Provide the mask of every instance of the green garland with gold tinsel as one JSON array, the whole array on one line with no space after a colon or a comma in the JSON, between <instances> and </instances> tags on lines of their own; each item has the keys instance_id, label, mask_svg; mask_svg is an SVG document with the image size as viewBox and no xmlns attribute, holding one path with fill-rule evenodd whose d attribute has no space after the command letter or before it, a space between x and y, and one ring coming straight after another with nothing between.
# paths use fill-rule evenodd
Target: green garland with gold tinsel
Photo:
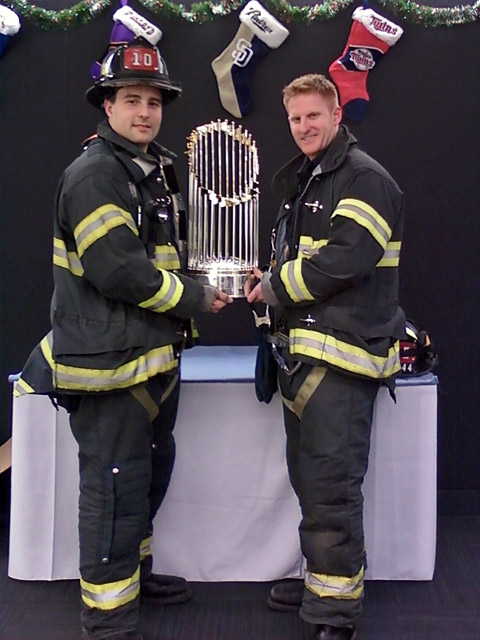
<instances>
[{"instance_id":1,"label":"green garland with gold tinsel","mask_svg":"<svg viewBox=\"0 0 480 640\"><path fill-rule=\"evenodd\" d=\"M41 28L51 30L67 29L86 24L110 6L114 0L83 0L70 8L57 11L42 8L23 0L8 0L7 4L18 14ZM381 4L390 10L392 14L405 21L422 25L426 27L452 26L477 21L480 17L480 0L471 5L456 6L449 8L438 8L418 4L409 0L378 0ZM188 10L183 5L167 0L139 0L141 4L151 11L169 17L181 18L194 23L202 23L211 21L220 16L225 16L241 7L247 0L223 0L219 3L205 1L192 4ZM356 0L326 0L320 4L301 6L292 5L284 0L262 0L263 4L283 22L298 22L307 24L317 20L329 20Z\"/></svg>"}]
</instances>

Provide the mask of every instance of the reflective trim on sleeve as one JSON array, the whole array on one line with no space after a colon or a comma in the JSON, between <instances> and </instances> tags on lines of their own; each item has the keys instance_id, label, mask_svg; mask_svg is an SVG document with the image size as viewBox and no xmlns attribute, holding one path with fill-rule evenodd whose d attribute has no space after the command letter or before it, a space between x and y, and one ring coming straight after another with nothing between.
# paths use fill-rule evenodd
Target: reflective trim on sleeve
<instances>
[{"instance_id":1,"label":"reflective trim on sleeve","mask_svg":"<svg viewBox=\"0 0 480 640\"><path fill-rule=\"evenodd\" d=\"M376 379L388 378L400 370L399 349L399 340L390 348L386 357L376 356L359 347L337 339L333 336L306 329L292 329L290 333L290 353L302 355L332 364L337 367L356 374Z\"/></svg>"},{"instance_id":2,"label":"reflective trim on sleeve","mask_svg":"<svg viewBox=\"0 0 480 640\"><path fill-rule=\"evenodd\" d=\"M152 261L155 267L159 270L163 269L170 270L176 270L181 268L180 260L176 248L172 245L157 245L155 249L155 255Z\"/></svg>"},{"instance_id":3,"label":"reflective trim on sleeve","mask_svg":"<svg viewBox=\"0 0 480 640\"><path fill-rule=\"evenodd\" d=\"M80 578L81 594L82 600L87 607L105 610L113 610L134 600L140 595L140 568L138 567L133 576L120 581L103 584L92 584Z\"/></svg>"},{"instance_id":4,"label":"reflective trim on sleeve","mask_svg":"<svg viewBox=\"0 0 480 640\"><path fill-rule=\"evenodd\" d=\"M139 306L148 310L160 313L165 312L175 307L179 302L183 293L184 286L181 280L174 274L162 269L163 282L156 294L149 299L139 303Z\"/></svg>"},{"instance_id":5,"label":"reflective trim on sleeve","mask_svg":"<svg viewBox=\"0 0 480 640\"><path fill-rule=\"evenodd\" d=\"M339 201L338 205L332 214L331 218L340 215L351 219L366 229L384 250L385 250L392 233L390 227L384 218L372 207L363 201L351 198L347 198Z\"/></svg>"},{"instance_id":6,"label":"reflective trim on sleeve","mask_svg":"<svg viewBox=\"0 0 480 640\"><path fill-rule=\"evenodd\" d=\"M318 253L319 249L323 247L328 243L328 239L313 240L313 238L308 236L301 236L299 240L298 255L308 258Z\"/></svg>"},{"instance_id":7,"label":"reflective trim on sleeve","mask_svg":"<svg viewBox=\"0 0 480 640\"><path fill-rule=\"evenodd\" d=\"M306 570L305 579L305 587L316 595L321 598L350 599L359 599L363 596L364 586L364 568L362 566L358 574L352 577L336 576L325 574L312 573Z\"/></svg>"},{"instance_id":8,"label":"reflective trim on sleeve","mask_svg":"<svg viewBox=\"0 0 480 640\"><path fill-rule=\"evenodd\" d=\"M76 241L78 254L80 258L91 245L99 239L105 236L108 232L114 228L124 224L138 237L138 232L131 214L127 211L113 204L106 204L96 209L88 215L75 227L74 234Z\"/></svg>"},{"instance_id":9,"label":"reflective trim on sleeve","mask_svg":"<svg viewBox=\"0 0 480 640\"><path fill-rule=\"evenodd\" d=\"M400 241L396 242L388 242L385 252L383 256L377 264L376 267L398 267L399 265L401 246L402 243Z\"/></svg>"},{"instance_id":10,"label":"reflective trim on sleeve","mask_svg":"<svg viewBox=\"0 0 480 640\"><path fill-rule=\"evenodd\" d=\"M142 540L140 547L140 561L141 561L152 555L151 546L153 538L154 537L150 536Z\"/></svg>"},{"instance_id":11,"label":"reflective trim on sleeve","mask_svg":"<svg viewBox=\"0 0 480 640\"><path fill-rule=\"evenodd\" d=\"M308 290L305 284L302 274L302 264L303 258L298 258L294 260L286 262L280 269L280 278L291 300L295 303L314 300L314 298Z\"/></svg>"},{"instance_id":12,"label":"reflective trim on sleeve","mask_svg":"<svg viewBox=\"0 0 480 640\"><path fill-rule=\"evenodd\" d=\"M64 241L55 237L53 244L53 264L58 267L63 268L67 270L76 276L83 276L84 270L80 260L76 252L71 251L67 251Z\"/></svg>"}]
</instances>

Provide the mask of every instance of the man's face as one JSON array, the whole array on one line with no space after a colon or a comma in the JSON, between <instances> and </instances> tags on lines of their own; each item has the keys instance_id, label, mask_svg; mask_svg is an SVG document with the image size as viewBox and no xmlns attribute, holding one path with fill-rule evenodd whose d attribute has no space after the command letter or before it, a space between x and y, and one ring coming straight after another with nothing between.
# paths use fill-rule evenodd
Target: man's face
<instances>
[{"instance_id":1,"label":"man's face","mask_svg":"<svg viewBox=\"0 0 480 640\"><path fill-rule=\"evenodd\" d=\"M146 151L149 143L155 139L159 131L162 120L162 95L160 90L155 87L139 85L119 87L113 102L107 98L104 102L104 109L113 130L118 134L137 145L141 150Z\"/></svg>"},{"instance_id":2,"label":"man's face","mask_svg":"<svg viewBox=\"0 0 480 640\"><path fill-rule=\"evenodd\" d=\"M311 160L330 144L336 135L341 118L341 107L333 105L331 100L317 93L310 93L306 94L300 94L291 98L286 105L286 109L291 132L294 140L301 151Z\"/></svg>"}]
</instances>

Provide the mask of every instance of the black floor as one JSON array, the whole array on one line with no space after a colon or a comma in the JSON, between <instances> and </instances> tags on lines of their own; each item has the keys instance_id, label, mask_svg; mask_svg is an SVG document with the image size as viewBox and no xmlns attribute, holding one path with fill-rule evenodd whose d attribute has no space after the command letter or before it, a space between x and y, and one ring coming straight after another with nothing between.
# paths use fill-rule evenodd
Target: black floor
<instances>
[{"instance_id":1,"label":"black floor","mask_svg":"<svg viewBox=\"0 0 480 640\"><path fill-rule=\"evenodd\" d=\"M480 516L452 516L439 518L436 571L432 582L367 582L364 614L359 625L358 640L480 640ZM153 608L142 607L141 630L146 640L299 640L299 627L297 615L271 612L264 603L271 583L193 583L195 596L189 603L176 607ZM79 591L77 581L43 582L24 582L7 578L7 526L4 522L0 534L0 640L79 640Z\"/></svg>"}]
</instances>

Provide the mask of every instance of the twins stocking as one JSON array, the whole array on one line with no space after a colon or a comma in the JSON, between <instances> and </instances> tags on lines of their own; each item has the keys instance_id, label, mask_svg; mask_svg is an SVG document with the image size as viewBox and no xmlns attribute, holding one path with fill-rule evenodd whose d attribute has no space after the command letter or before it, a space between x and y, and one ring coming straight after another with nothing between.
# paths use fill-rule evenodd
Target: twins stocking
<instances>
[{"instance_id":1,"label":"twins stocking","mask_svg":"<svg viewBox=\"0 0 480 640\"><path fill-rule=\"evenodd\" d=\"M364 117L369 101L369 96L366 86L368 74L391 46L395 45L403 33L403 29L372 10L359 7L352 13L353 22L347 43L341 57L334 61L329 68L329 72L339 91L340 102L345 116L355 122L360 122Z\"/></svg>"}]
</instances>

